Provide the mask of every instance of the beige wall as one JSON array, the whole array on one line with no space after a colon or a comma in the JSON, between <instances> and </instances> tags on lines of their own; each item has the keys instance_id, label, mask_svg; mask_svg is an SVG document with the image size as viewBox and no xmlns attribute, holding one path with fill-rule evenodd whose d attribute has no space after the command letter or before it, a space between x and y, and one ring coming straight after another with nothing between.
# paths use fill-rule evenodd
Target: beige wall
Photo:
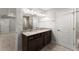
<instances>
[{"instance_id":1,"label":"beige wall","mask_svg":"<svg viewBox=\"0 0 79 59\"><path fill-rule=\"evenodd\" d=\"M55 11L51 9L48 10L42 13L46 16L39 17L35 17L34 20L34 25L35 23L34 27L43 28L50 28L52 31L52 35L53 33L52 37L54 38L52 41L53 43L53 40L56 40L55 36L56 38L56 32L55 28L56 22L55 15Z\"/></svg>"}]
</instances>

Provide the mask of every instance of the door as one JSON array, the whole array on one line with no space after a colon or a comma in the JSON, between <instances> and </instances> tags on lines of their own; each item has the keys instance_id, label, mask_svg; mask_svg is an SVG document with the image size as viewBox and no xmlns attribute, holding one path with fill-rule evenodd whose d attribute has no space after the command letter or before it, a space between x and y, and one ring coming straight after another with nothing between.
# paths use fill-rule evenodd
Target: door
<instances>
[{"instance_id":1,"label":"door","mask_svg":"<svg viewBox=\"0 0 79 59\"><path fill-rule=\"evenodd\" d=\"M56 22L57 26L57 39L59 40L57 40L59 44L63 45L65 47L72 49L74 49L74 32L73 27L74 29L74 24L73 13L67 13L69 14L65 14L60 17L57 19L57 24Z\"/></svg>"}]
</instances>

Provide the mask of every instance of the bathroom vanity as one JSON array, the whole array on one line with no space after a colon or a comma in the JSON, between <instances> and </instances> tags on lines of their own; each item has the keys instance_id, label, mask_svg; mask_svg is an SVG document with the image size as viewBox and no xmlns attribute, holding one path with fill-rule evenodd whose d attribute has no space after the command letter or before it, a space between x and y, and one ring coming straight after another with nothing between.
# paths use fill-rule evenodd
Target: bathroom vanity
<instances>
[{"instance_id":1,"label":"bathroom vanity","mask_svg":"<svg viewBox=\"0 0 79 59\"><path fill-rule=\"evenodd\" d=\"M42 49L44 47L51 42L51 30L49 29L35 29L37 30L25 31L22 33L22 50L25 51L38 51Z\"/></svg>"}]
</instances>

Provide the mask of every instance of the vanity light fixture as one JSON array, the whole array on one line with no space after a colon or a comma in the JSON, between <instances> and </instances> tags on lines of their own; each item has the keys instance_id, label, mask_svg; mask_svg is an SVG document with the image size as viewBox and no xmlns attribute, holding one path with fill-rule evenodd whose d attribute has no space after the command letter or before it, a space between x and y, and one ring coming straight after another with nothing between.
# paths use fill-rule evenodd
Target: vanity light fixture
<instances>
[{"instance_id":1,"label":"vanity light fixture","mask_svg":"<svg viewBox=\"0 0 79 59\"><path fill-rule=\"evenodd\" d=\"M46 15L39 13L41 12L34 11L32 8L31 10L27 8L23 8L24 13L25 13L38 16L44 16Z\"/></svg>"}]
</instances>

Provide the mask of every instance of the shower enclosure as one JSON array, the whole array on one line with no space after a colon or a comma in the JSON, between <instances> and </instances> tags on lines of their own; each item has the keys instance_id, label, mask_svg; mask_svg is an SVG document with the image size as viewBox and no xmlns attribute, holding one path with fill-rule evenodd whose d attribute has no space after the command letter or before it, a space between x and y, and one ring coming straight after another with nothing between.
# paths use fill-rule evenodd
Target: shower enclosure
<instances>
[{"instance_id":1,"label":"shower enclosure","mask_svg":"<svg viewBox=\"0 0 79 59\"><path fill-rule=\"evenodd\" d=\"M0 33L13 32L15 32L15 27L16 17L15 19L16 11L15 13L16 9L14 8L0 8Z\"/></svg>"},{"instance_id":2,"label":"shower enclosure","mask_svg":"<svg viewBox=\"0 0 79 59\"><path fill-rule=\"evenodd\" d=\"M14 23L15 19L1 19L0 22L0 33L6 33L11 32L15 32L15 21Z\"/></svg>"},{"instance_id":3,"label":"shower enclosure","mask_svg":"<svg viewBox=\"0 0 79 59\"><path fill-rule=\"evenodd\" d=\"M17 9L13 8L0 8L0 51L12 51L16 50L16 17L13 15L16 15L15 10Z\"/></svg>"}]
</instances>

